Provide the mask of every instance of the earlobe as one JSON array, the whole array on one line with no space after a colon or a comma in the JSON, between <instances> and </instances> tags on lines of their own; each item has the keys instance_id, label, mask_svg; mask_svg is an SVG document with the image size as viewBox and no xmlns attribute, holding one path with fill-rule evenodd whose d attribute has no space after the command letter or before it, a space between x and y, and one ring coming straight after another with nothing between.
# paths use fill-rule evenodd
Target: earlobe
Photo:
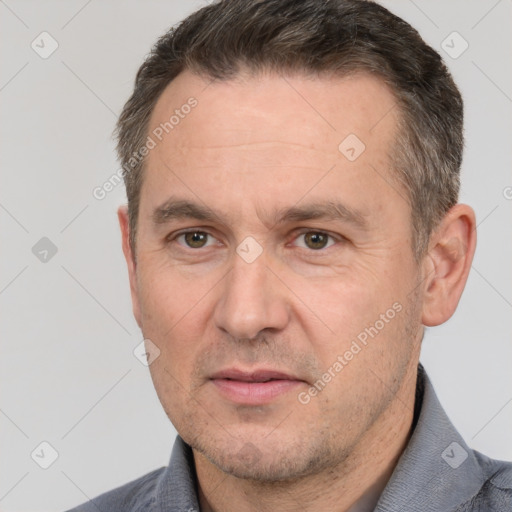
<instances>
[{"instance_id":1,"label":"earlobe","mask_svg":"<svg viewBox=\"0 0 512 512\"><path fill-rule=\"evenodd\" d=\"M133 253L130 241L130 228L128 210L127 205L123 205L118 208L118 217L122 239L122 247L125 258L127 264L129 279L132 302L133 312L135 318L139 326L142 327L140 310L138 289L135 256Z\"/></svg>"},{"instance_id":2,"label":"earlobe","mask_svg":"<svg viewBox=\"0 0 512 512\"><path fill-rule=\"evenodd\" d=\"M422 323L427 326L439 325L447 321L453 314L458 304L468 277L476 246L476 225L474 212L468 205L458 204L451 208L431 237L430 248L423 267L425 278Z\"/></svg>"}]
</instances>

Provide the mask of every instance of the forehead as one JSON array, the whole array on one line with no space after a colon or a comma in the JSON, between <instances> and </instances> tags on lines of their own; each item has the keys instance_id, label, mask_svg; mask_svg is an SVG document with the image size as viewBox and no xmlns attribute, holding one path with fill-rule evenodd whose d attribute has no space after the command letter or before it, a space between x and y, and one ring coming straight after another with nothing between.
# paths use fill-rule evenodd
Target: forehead
<instances>
[{"instance_id":1,"label":"forehead","mask_svg":"<svg viewBox=\"0 0 512 512\"><path fill-rule=\"evenodd\" d=\"M226 129L230 131L233 142L242 141L250 135L253 143L255 137L260 136L264 139L277 133L283 141L289 140L298 141L315 136L310 145L319 148L321 141L329 149L349 133L356 133L361 139L370 144L384 137L389 142L393 133L397 114L395 97L380 78L362 72L340 77L243 73L231 80L215 81L198 76L189 71L185 71L169 84L158 100L150 120L150 131L169 121L171 116L192 97L197 98L198 107L193 110L194 125L193 134L204 138L213 143L217 140L226 141ZM192 134L186 128L190 123L180 123L162 137L178 142Z\"/></svg>"},{"instance_id":2,"label":"forehead","mask_svg":"<svg viewBox=\"0 0 512 512\"><path fill-rule=\"evenodd\" d=\"M179 192L212 206L230 203L233 208L235 199L248 204L252 199L264 208L274 201L276 207L298 200L302 194L308 194L316 201L324 194L352 195L351 201L373 201L380 197L377 205L386 199L386 194L396 195L396 190L383 190L383 183L392 181L389 165L397 124L398 109L393 95L381 80L367 74L358 74L342 77L319 77L267 75L243 75L228 81L210 81L187 71L178 76L162 93L151 116L148 133L155 141L155 146L148 155L143 188L153 204L162 203L169 194ZM141 205L145 197L141 193ZM196 104L191 108L183 106Z\"/></svg>"}]
</instances>

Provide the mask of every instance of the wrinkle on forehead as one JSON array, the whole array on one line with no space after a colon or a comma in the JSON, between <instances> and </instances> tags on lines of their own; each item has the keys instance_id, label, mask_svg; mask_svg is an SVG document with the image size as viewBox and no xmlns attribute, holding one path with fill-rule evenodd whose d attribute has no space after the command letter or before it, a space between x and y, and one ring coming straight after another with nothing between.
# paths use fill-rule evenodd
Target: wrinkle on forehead
<instances>
[{"instance_id":1,"label":"wrinkle on forehead","mask_svg":"<svg viewBox=\"0 0 512 512\"><path fill-rule=\"evenodd\" d=\"M243 144L258 138L264 140L276 134L281 142L301 142L308 147L314 135L321 132L325 143L338 142L350 132L359 132L367 138L388 134L390 127L396 123L395 97L383 81L369 74L359 74L345 77L285 78L278 75L270 75L263 78L242 81L237 80L217 81L206 87L203 79L186 70L169 84L155 106L151 119L150 129L168 120L171 114L193 94L199 102L189 115L197 120L193 132L188 131L187 116L164 138L179 140L193 146L197 133L208 135L210 145L218 145L218 138L232 138L233 144Z\"/></svg>"}]
</instances>

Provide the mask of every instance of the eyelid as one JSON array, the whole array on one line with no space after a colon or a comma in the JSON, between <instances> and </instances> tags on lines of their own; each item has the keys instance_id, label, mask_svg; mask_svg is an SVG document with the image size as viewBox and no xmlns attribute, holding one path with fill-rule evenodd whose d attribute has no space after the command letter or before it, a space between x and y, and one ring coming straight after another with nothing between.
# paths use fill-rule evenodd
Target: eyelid
<instances>
[{"instance_id":1,"label":"eyelid","mask_svg":"<svg viewBox=\"0 0 512 512\"><path fill-rule=\"evenodd\" d=\"M165 242L168 243L175 242L181 236L185 235L189 233L205 233L209 237L213 239L219 243L219 239L210 232L207 228L199 227L192 227L190 228L186 228L177 231L170 234L165 237ZM209 247L211 245L207 245L203 247L198 248L194 248L190 247L185 244L177 243L183 248L196 251L203 248Z\"/></svg>"},{"instance_id":2,"label":"eyelid","mask_svg":"<svg viewBox=\"0 0 512 512\"><path fill-rule=\"evenodd\" d=\"M333 233L327 230L311 228L300 228L294 231L292 239L292 244L296 240L301 236L308 233L317 233L324 234L338 243L342 243L347 241L348 239L342 235ZM320 252L330 247L335 244L332 245L323 249L316 250L310 249L308 250L315 252Z\"/></svg>"},{"instance_id":3,"label":"eyelid","mask_svg":"<svg viewBox=\"0 0 512 512\"><path fill-rule=\"evenodd\" d=\"M165 238L170 240L175 238L181 235L193 232L203 232L213 236L211 232L211 227L195 226L179 229L168 234L167 234Z\"/></svg>"}]
</instances>

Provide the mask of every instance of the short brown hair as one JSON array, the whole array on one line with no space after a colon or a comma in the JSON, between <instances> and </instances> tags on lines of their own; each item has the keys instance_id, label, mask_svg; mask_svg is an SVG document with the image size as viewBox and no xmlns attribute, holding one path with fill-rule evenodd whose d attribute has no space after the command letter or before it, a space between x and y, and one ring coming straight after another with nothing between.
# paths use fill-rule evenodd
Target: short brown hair
<instances>
[{"instance_id":1,"label":"short brown hair","mask_svg":"<svg viewBox=\"0 0 512 512\"><path fill-rule=\"evenodd\" d=\"M134 92L123 108L117 125L118 149L127 192L131 242L134 253L140 194L143 178L144 158L134 159L133 155L146 141L150 116L159 97L167 85L181 72L188 70L206 78L224 80L236 77L244 68L252 72L273 71L280 73L335 74L341 75L361 71L376 75L386 83L395 95L400 113L400 127L391 156L396 178L404 185L412 211L412 237L414 254L418 260L426 252L430 235L447 211L457 202L460 184L459 177L463 146L463 105L461 96L439 54L424 42L416 30L404 21L373 1L358 0L222 0L198 10L169 31L159 39L137 73Z\"/></svg>"}]
</instances>

